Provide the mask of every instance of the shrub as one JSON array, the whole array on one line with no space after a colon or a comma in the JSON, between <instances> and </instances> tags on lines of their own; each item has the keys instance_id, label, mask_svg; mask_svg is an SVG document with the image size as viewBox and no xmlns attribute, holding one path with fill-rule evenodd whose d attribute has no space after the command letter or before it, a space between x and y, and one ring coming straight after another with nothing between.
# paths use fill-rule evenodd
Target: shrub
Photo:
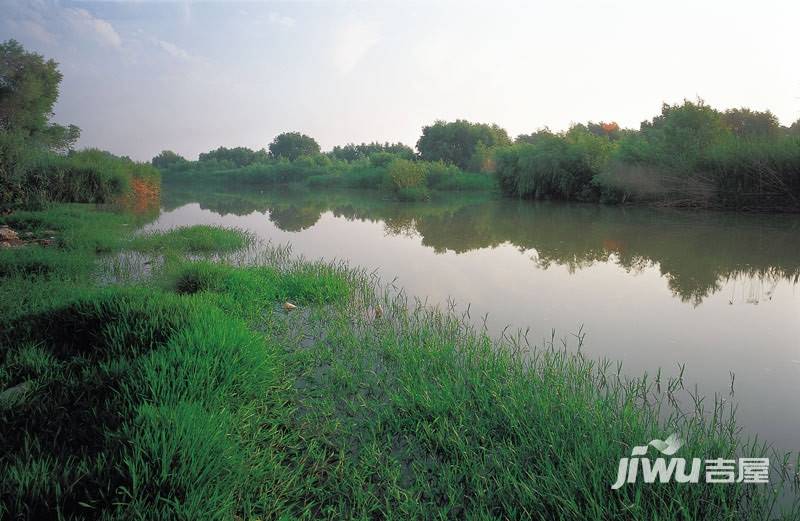
<instances>
[{"instance_id":1,"label":"shrub","mask_svg":"<svg viewBox=\"0 0 800 521\"><path fill-rule=\"evenodd\" d=\"M800 211L800 137L783 137L775 139L730 139L708 148L698 165L698 169L714 187L715 204L725 207L756 210L771 210Z\"/></svg>"},{"instance_id":2,"label":"shrub","mask_svg":"<svg viewBox=\"0 0 800 521\"><path fill-rule=\"evenodd\" d=\"M594 175L600 172L593 165L594 159L590 150L578 143L571 143L561 136L539 140L536 144L519 144L499 149L495 154L496 174L501 190L505 194L525 198L548 199L589 199L594 196L591 183Z\"/></svg>"},{"instance_id":3,"label":"shrub","mask_svg":"<svg viewBox=\"0 0 800 521\"><path fill-rule=\"evenodd\" d=\"M426 172L421 164L407 160L399 159L392 162L388 170L388 179L389 187L392 191L397 192L404 189L424 187L426 182Z\"/></svg>"}]
</instances>

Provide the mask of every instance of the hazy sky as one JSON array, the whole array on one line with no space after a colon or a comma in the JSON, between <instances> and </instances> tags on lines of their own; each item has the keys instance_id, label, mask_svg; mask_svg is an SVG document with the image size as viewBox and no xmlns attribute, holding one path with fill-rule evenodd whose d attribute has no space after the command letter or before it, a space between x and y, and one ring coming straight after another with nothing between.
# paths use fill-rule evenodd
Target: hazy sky
<instances>
[{"instance_id":1,"label":"hazy sky","mask_svg":"<svg viewBox=\"0 0 800 521\"><path fill-rule=\"evenodd\" d=\"M145 160L166 148L190 157L219 145L264 148L279 131L298 130L317 138L324 150L350 141L401 141L414 146L423 125L439 119L463 118L502 125L512 136L546 126L560 131L573 122L613 120L631 128L659 112L661 103L699 97L720 108L739 106L772 110L785 125L800 118L800 1L582 1L562 0L517 2L305 1L293 2L0 0L0 39L16 38L28 48L58 60L64 76L55 120L82 127L82 144Z\"/></svg>"}]
</instances>

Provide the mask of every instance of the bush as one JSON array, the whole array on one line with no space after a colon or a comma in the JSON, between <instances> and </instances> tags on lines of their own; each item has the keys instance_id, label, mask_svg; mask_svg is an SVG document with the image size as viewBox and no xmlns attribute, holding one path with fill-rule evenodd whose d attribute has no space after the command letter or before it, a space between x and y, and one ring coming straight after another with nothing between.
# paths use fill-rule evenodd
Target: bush
<instances>
[{"instance_id":1,"label":"bush","mask_svg":"<svg viewBox=\"0 0 800 521\"><path fill-rule=\"evenodd\" d=\"M72 152L65 156L49 152L28 153L25 158L17 157L14 176L5 180L8 191L4 193L0 202L8 206L21 206L36 207L48 202L106 203L127 201L136 197L136 180L147 185L157 196L160 179L159 172L149 165L134 162L97 149L88 149L78 152Z\"/></svg>"},{"instance_id":2,"label":"bush","mask_svg":"<svg viewBox=\"0 0 800 521\"><path fill-rule=\"evenodd\" d=\"M597 156L598 152L583 142L574 142L563 136L553 136L540 139L534 144L521 143L498 149L495 155L496 174L501 190L505 194L524 198L547 199L568 199L589 200L597 197L592 184L593 177L600 172L599 168L603 159Z\"/></svg>"},{"instance_id":3,"label":"bush","mask_svg":"<svg viewBox=\"0 0 800 521\"><path fill-rule=\"evenodd\" d=\"M800 137L783 137L775 139L730 139L710 147L698 163L698 169L714 187L715 204L726 207L755 210L771 210L800 211Z\"/></svg>"},{"instance_id":4,"label":"bush","mask_svg":"<svg viewBox=\"0 0 800 521\"><path fill-rule=\"evenodd\" d=\"M426 186L426 172L421 164L408 160L398 159L391 163L388 170L388 187L394 192L411 188L422 188Z\"/></svg>"}]
</instances>

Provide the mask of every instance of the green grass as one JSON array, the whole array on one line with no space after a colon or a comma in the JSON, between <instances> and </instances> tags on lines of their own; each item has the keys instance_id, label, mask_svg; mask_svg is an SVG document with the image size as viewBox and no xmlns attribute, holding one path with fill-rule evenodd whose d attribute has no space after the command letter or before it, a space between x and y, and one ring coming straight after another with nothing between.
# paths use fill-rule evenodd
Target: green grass
<instances>
[{"instance_id":1,"label":"green grass","mask_svg":"<svg viewBox=\"0 0 800 521\"><path fill-rule=\"evenodd\" d=\"M363 272L343 266L292 259L286 251L264 248L239 231L194 227L133 237L122 218L74 206L8 218L31 229L54 224L55 215L72 215L59 230L68 239L52 247L17 250L20 266L7 257L0 278L0 391L18 386L14 399L0 399L0 517L7 519L276 519L769 519L778 517L773 503L780 489L734 485L633 485L611 492L619 458L629 455L631 447L678 431L687 443L680 453L686 457L755 456L767 449L741 440L734 420L721 403L705 405L700 399L679 415L669 400L681 394L681 380L626 379L618 370L549 344L529 350L522 336L493 340L451 313L410 306L403 295L382 287ZM136 249L156 267L144 281L98 287L98 236L109 236L105 256ZM47 259L48 270L26 269L37 256ZM82 254L92 267L87 270L66 259ZM299 307L288 314L280 307L287 299ZM184 257L215 253L215 262ZM797 518L797 504L783 518ZM119 269L140 269L143 262Z\"/></svg>"},{"instance_id":2,"label":"green grass","mask_svg":"<svg viewBox=\"0 0 800 521\"><path fill-rule=\"evenodd\" d=\"M204 225L181 227L165 232L149 232L136 237L129 246L132 250L142 252L166 252L196 254L205 254L221 252L229 252L244 248L253 241L252 236L246 232L234 229L228 229Z\"/></svg>"},{"instance_id":3,"label":"green grass","mask_svg":"<svg viewBox=\"0 0 800 521\"><path fill-rule=\"evenodd\" d=\"M96 149L87 149L63 155L40 149L35 145L18 140L13 133L4 133L0 138L0 147L5 151L0 160L2 175L0 179L0 209L8 208L13 209L42 206L51 202L98 203L115 203L127 198L136 198L136 183L157 187L160 182L160 172L149 164L137 163L125 157L121 157Z\"/></svg>"}]
</instances>

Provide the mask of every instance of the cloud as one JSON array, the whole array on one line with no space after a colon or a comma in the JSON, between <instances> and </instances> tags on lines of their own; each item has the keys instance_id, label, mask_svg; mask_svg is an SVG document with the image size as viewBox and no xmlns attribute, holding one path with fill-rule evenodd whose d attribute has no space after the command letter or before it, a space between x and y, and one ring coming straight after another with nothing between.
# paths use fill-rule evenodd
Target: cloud
<instances>
[{"instance_id":1,"label":"cloud","mask_svg":"<svg viewBox=\"0 0 800 521\"><path fill-rule=\"evenodd\" d=\"M81 39L88 39L104 47L121 48L123 40L110 22L95 16L86 9L73 7L63 7L59 2L52 0L0 0L0 9L4 15L0 19L5 32L23 39L29 38L38 42L52 46Z\"/></svg>"},{"instance_id":2,"label":"cloud","mask_svg":"<svg viewBox=\"0 0 800 521\"><path fill-rule=\"evenodd\" d=\"M156 39L156 45L168 54L174 58L185 60L191 60L192 58L188 52L174 44L170 42L158 39Z\"/></svg>"},{"instance_id":3,"label":"cloud","mask_svg":"<svg viewBox=\"0 0 800 521\"><path fill-rule=\"evenodd\" d=\"M122 40L120 36L111 24L107 21L94 16L86 10L81 8L63 8L63 14L68 24L72 27L75 32L86 34L102 44L117 48L122 45Z\"/></svg>"},{"instance_id":4,"label":"cloud","mask_svg":"<svg viewBox=\"0 0 800 521\"><path fill-rule=\"evenodd\" d=\"M378 29L373 25L359 20L350 20L339 27L334 34L333 51L332 61L334 66L341 74L346 74L352 71L379 40Z\"/></svg>"},{"instance_id":5,"label":"cloud","mask_svg":"<svg viewBox=\"0 0 800 521\"><path fill-rule=\"evenodd\" d=\"M296 24L296 20L293 18L273 12L270 12L268 16L269 23L283 26L289 28L293 28Z\"/></svg>"}]
</instances>

